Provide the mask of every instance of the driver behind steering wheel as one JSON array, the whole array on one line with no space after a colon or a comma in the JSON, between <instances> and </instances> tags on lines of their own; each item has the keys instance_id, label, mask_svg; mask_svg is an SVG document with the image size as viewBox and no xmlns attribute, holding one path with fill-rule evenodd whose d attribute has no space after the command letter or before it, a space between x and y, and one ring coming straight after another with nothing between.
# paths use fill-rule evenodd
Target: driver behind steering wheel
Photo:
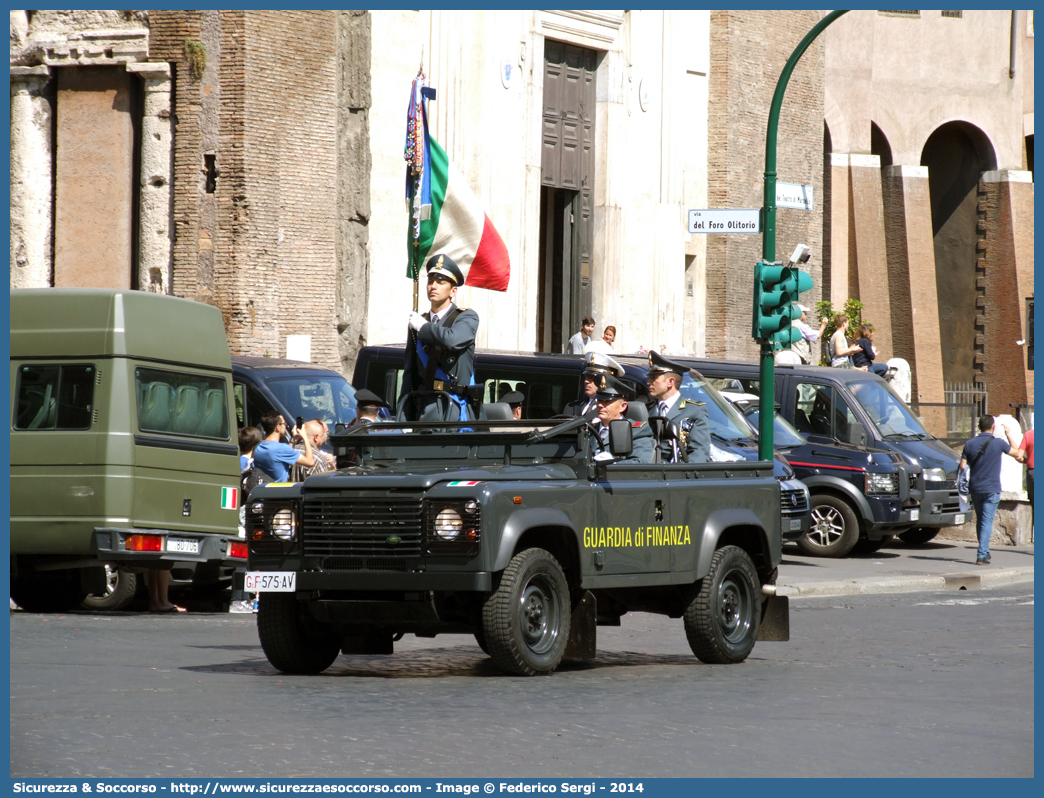
<instances>
[{"instance_id":1,"label":"driver behind steering wheel","mask_svg":"<svg viewBox=\"0 0 1044 798\"><path fill-rule=\"evenodd\" d=\"M627 402L625 398L626 385L616 378L603 373L597 376L597 389L595 396L597 407L597 419L591 422L602 444L603 451L609 451L609 425L611 421L623 418L627 408ZM626 463L649 464L653 463L654 437L648 422L634 421L632 425L632 451L630 455L617 459L615 463Z\"/></svg>"}]
</instances>

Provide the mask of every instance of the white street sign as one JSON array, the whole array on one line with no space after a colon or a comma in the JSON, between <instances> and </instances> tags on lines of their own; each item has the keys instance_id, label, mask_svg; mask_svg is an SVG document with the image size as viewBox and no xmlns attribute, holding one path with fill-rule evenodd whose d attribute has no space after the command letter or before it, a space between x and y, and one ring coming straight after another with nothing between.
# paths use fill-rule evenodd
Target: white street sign
<instances>
[{"instance_id":1,"label":"white street sign","mask_svg":"<svg viewBox=\"0 0 1044 798\"><path fill-rule=\"evenodd\" d=\"M701 209L688 211L688 233L760 233L760 209L746 209L742 210L726 209Z\"/></svg>"},{"instance_id":2,"label":"white street sign","mask_svg":"<svg viewBox=\"0 0 1044 798\"><path fill-rule=\"evenodd\" d=\"M813 186L809 185L776 182L776 207L794 208L804 210L813 210Z\"/></svg>"}]
</instances>

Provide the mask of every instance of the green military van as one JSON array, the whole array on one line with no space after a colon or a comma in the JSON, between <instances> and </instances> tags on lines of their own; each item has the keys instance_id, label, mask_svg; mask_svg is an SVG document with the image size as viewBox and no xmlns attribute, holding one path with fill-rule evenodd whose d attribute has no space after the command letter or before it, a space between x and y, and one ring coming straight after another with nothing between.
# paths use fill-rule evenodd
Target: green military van
<instances>
[{"instance_id":1,"label":"green military van","mask_svg":"<svg viewBox=\"0 0 1044 798\"><path fill-rule=\"evenodd\" d=\"M107 572L135 573L158 567L196 571L199 579L213 580L246 557L245 544L238 543L239 463L233 400L231 358L220 312L214 307L184 299L136 291L89 289L11 290L10 402L12 407L10 501L11 596L24 610L59 611L73 608L90 594L105 593Z\"/></svg>"}]
</instances>

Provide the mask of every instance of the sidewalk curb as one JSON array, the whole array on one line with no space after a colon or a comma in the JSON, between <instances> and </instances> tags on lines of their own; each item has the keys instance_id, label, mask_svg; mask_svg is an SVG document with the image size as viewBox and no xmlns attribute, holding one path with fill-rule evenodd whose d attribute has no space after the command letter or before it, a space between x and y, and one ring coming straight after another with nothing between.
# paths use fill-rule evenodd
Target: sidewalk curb
<instances>
[{"instance_id":1,"label":"sidewalk curb","mask_svg":"<svg viewBox=\"0 0 1044 798\"><path fill-rule=\"evenodd\" d=\"M979 589L1020 582L1032 582L1034 577L1034 567L987 569L935 576L885 577L871 577L859 579L788 584L784 582L778 584L778 594L794 598L864 594L878 594L916 592L938 590Z\"/></svg>"}]
</instances>

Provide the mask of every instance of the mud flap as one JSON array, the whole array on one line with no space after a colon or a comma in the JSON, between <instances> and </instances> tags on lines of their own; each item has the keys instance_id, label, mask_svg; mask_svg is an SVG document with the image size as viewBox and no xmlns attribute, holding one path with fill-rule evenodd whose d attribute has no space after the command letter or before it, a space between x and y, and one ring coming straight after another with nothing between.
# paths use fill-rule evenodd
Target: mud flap
<instances>
[{"instance_id":1,"label":"mud flap","mask_svg":"<svg viewBox=\"0 0 1044 798\"><path fill-rule=\"evenodd\" d=\"M592 660L596 658L597 600L590 591L585 591L580 601L572 608L570 632L564 656L565 659Z\"/></svg>"},{"instance_id":2,"label":"mud flap","mask_svg":"<svg viewBox=\"0 0 1044 798\"><path fill-rule=\"evenodd\" d=\"M761 622L757 639L759 641L789 641L790 637L789 622L789 596L772 595L763 597Z\"/></svg>"}]
</instances>

